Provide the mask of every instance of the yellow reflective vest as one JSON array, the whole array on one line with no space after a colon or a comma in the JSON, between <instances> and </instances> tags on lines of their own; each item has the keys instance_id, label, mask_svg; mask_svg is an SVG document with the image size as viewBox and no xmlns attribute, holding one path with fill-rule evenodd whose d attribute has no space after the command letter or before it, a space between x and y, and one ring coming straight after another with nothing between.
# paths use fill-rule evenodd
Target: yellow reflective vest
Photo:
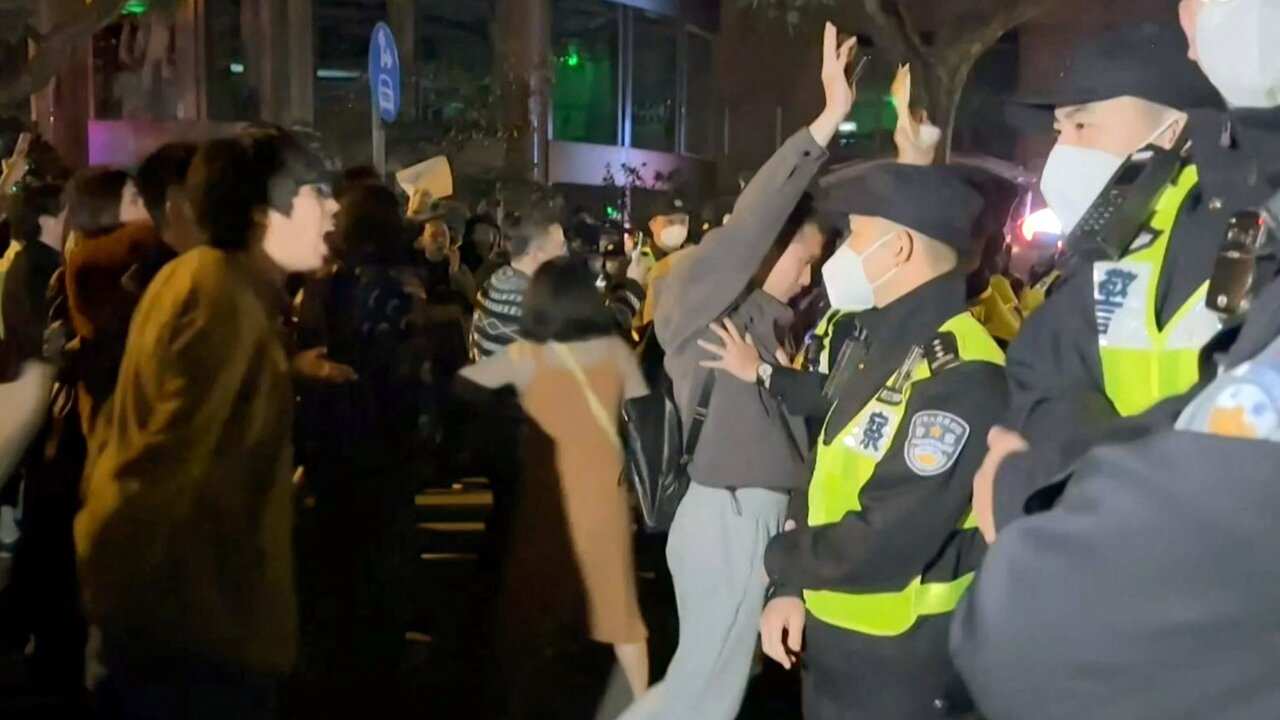
<instances>
[{"instance_id":1,"label":"yellow reflective vest","mask_svg":"<svg viewBox=\"0 0 1280 720\"><path fill-rule=\"evenodd\" d=\"M1197 169L1189 165L1158 200L1150 227L1155 236L1151 242L1117 261L1093 263L1093 282L1095 315L1105 392L1121 416L1133 416L1142 413L1163 399L1185 392L1199 380L1199 350L1221 329L1221 318L1206 306L1207 281L1186 301L1164 328L1158 328L1156 311L1158 283L1176 219L1182 204L1199 181Z\"/></svg>"},{"instance_id":2,"label":"yellow reflective vest","mask_svg":"<svg viewBox=\"0 0 1280 720\"><path fill-rule=\"evenodd\" d=\"M867 484L874 481L879 460L862 450L858 441L874 417L879 418L876 433L887 448L892 445L915 385L933 376L928 362L922 358L908 372L909 378L891 377L884 393L878 393L830 443L820 440L808 497L808 522L811 527L838 523L849 513L861 512L860 492ZM942 563L942 567L920 568L915 578L899 591L879 593L850 593L826 590L804 590L804 601L809 612L827 624L867 635L890 637L906 633L920 617L946 614L953 610L972 581L975 568ZM955 336L959 362L987 362L1004 366L1004 354L989 334L971 314L966 312L949 319L938 332ZM949 542L958 543L971 541L964 535L978 533L975 516L970 510Z\"/></svg>"},{"instance_id":3,"label":"yellow reflective vest","mask_svg":"<svg viewBox=\"0 0 1280 720\"><path fill-rule=\"evenodd\" d=\"M825 375L830 374L832 365L832 339L835 323L845 316L855 314L851 312L831 308L822 318L808 337L804 348L797 356L795 361L796 369L815 371Z\"/></svg>"}]
</instances>

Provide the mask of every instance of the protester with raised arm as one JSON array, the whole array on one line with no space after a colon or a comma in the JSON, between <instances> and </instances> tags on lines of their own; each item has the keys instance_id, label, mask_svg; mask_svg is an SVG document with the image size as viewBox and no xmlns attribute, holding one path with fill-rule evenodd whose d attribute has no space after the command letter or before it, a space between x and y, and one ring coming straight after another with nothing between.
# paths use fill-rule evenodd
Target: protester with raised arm
<instances>
[{"instance_id":1,"label":"protester with raised arm","mask_svg":"<svg viewBox=\"0 0 1280 720\"><path fill-rule=\"evenodd\" d=\"M782 527L790 490L804 485L807 437L803 418L786 413L780 403L759 388L715 375L699 364L708 357L697 341L713 339L711 323L726 320L755 339L764 357L772 358L793 315L787 304L811 279L811 266L821 255L822 237L809 207L796 207L827 155L824 149L853 105L854 93L845 73L855 49L854 38L838 44L836 27L828 23L824 34L822 76L827 105L815 121L788 140L757 174L741 196L727 224L709 233L667 276L657 280L656 335L666 353L665 364L686 426L706 383L716 381L709 403L709 413L690 470L691 485L676 515L666 549L680 612L680 642L665 679L622 716L626 720L732 720L738 713L749 675L766 588L763 560L765 545Z\"/></svg>"}]
</instances>

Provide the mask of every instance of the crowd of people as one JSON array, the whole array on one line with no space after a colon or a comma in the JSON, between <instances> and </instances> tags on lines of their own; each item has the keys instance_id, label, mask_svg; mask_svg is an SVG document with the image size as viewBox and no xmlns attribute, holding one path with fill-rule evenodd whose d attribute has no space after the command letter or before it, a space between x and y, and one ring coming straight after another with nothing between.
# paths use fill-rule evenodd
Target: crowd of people
<instances>
[{"instance_id":1,"label":"crowd of people","mask_svg":"<svg viewBox=\"0 0 1280 720\"><path fill-rule=\"evenodd\" d=\"M483 559L493 618L483 675L492 717L545 717L543 663L567 644L609 645L628 696L623 720L733 720L762 657L801 674L807 719L1258 718L1280 711L1279 642L1268 621L1280 584L1269 558L1280 431L1280 295L1274 224L1280 180L1280 67L1264 50L1280 30L1280 12L1270 0L1180 0L1180 25L1147 23L1108 30L1074 50L1056 87L1019 106L1030 122L1058 130L1040 187L1067 235L1063 252L1033 279L1010 275L1006 233L1019 189L991 173L934 164L940 132L901 112L897 159L814 190L830 144L855 102L857 44L826 25L821 49L825 107L698 228L683 200L669 196L634 234L546 194L484 202L460 224L448 203L407 202L369 168L338 172L297 132L261 124L204 144L167 144L129 171L33 172L22 140L0 178L9 238L0 271L0 548L14 560L0 595L0 646L21 649L32 685L89 702L100 718L276 718L280 682L301 671L333 712L362 712L395 695L409 625L415 502L423 478L486 477L493 494ZM682 480L664 546L680 623L676 652L656 684L636 562L635 428L626 425L628 403L660 393L671 398Z\"/></svg>"}]
</instances>

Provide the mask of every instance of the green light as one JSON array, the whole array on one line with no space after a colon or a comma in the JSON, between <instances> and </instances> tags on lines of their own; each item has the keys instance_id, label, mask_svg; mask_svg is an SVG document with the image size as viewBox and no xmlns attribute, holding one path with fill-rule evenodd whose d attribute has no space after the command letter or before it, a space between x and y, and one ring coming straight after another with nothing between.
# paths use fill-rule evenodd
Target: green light
<instances>
[{"instance_id":1,"label":"green light","mask_svg":"<svg viewBox=\"0 0 1280 720\"><path fill-rule=\"evenodd\" d=\"M129 0L124 6L122 10L122 15L140 15L146 12L148 8L148 4L147 0Z\"/></svg>"},{"instance_id":2,"label":"green light","mask_svg":"<svg viewBox=\"0 0 1280 720\"><path fill-rule=\"evenodd\" d=\"M621 211L616 207L611 205L606 207L606 217L611 220L617 220L621 218Z\"/></svg>"},{"instance_id":3,"label":"green light","mask_svg":"<svg viewBox=\"0 0 1280 720\"><path fill-rule=\"evenodd\" d=\"M566 55L560 58L561 63L568 67L576 67L580 65L582 60L578 47L576 43L572 43L568 47Z\"/></svg>"}]
</instances>

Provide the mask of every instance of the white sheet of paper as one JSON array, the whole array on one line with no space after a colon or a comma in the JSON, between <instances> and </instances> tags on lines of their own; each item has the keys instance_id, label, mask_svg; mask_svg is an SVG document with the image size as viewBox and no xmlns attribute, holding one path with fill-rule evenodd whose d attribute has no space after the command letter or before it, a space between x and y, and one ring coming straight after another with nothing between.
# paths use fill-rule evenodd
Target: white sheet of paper
<instances>
[{"instance_id":1,"label":"white sheet of paper","mask_svg":"<svg viewBox=\"0 0 1280 720\"><path fill-rule=\"evenodd\" d=\"M428 193L433 200L451 197L454 191L451 166L446 156L440 155L401 170L396 173L396 181L408 195Z\"/></svg>"}]
</instances>

